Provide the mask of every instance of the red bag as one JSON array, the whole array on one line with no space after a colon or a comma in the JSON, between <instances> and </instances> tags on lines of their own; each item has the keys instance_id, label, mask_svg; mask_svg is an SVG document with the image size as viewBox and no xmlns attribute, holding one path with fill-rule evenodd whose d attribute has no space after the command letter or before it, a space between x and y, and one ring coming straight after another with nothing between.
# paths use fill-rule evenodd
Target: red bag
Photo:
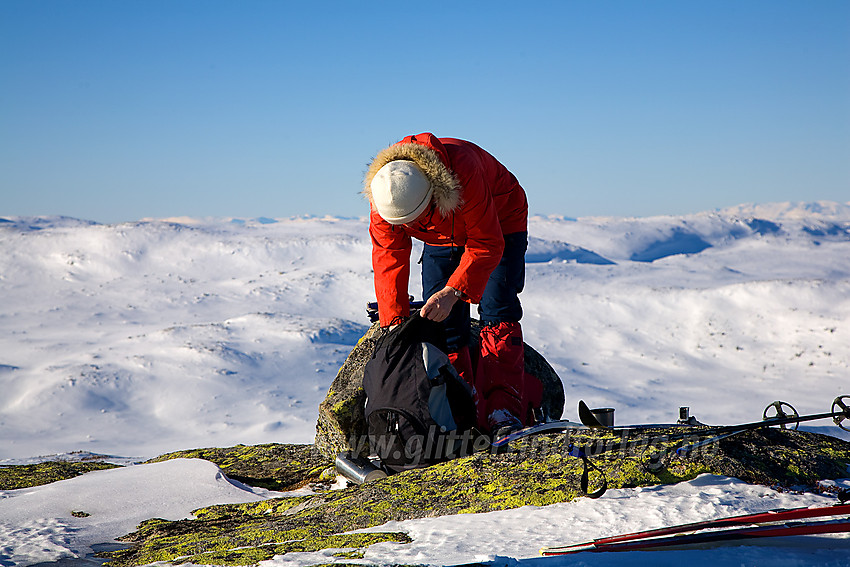
<instances>
[{"instance_id":1,"label":"red bag","mask_svg":"<svg viewBox=\"0 0 850 567\"><path fill-rule=\"evenodd\" d=\"M488 419L498 410L506 410L518 418L524 426L535 424L535 411L541 407L543 392L542 382L534 376L525 372L524 365L524 346L520 322L503 322L496 325L486 326L480 330L480 354L475 375L475 388L482 400L479 404L477 415L479 427L489 429Z\"/></svg>"}]
</instances>

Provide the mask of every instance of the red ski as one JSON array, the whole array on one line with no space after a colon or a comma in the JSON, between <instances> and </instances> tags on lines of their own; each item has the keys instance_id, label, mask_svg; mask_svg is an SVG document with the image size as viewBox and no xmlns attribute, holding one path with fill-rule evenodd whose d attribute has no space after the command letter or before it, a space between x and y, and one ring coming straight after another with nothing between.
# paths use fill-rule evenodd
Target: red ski
<instances>
[{"instance_id":1,"label":"red ski","mask_svg":"<svg viewBox=\"0 0 850 567\"><path fill-rule=\"evenodd\" d=\"M760 513L742 515L684 524L601 538L587 542L559 547L541 548L541 555L547 556L571 554L586 551L626 551L759 537L770 537L850 532L850 517L834 520L817 522L779 523L805 519L841 516L850 516L850 503L824 507L784 509Z\"/></svg>"}]
</instances>

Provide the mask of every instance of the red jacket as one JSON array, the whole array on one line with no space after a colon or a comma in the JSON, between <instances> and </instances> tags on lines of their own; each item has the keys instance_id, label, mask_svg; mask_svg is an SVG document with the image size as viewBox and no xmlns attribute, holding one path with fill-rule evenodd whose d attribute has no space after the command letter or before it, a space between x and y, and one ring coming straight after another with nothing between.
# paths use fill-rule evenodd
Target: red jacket
<instances>
[{"instance_id":1,"label":"red jacket","mask_svg":"<svg viewBox=\"0 0 850 567\"><path fill-rule=\"evenodd\" d=\"M504 235L527 230L527 202L525 192L513 174L490 154L471 142L450 138L437 138L430 132L407 137L379 153L371 164L366 176L364 193L371 199L371 180L379 169L391 161L402 159L414 161L428 177L434 191L431 207L416 221L403 225L391 225L380 216L372 204L370 218L370 233L373 245L372 260L381 325L388 325L395 316L409 316L408 289L412 237L434 245L455 245L465 247L459 266L448 281L448 285L460 291L469 303L478 303L491 273L500 261L504 247Z\"/></svg>"}]
</instances>

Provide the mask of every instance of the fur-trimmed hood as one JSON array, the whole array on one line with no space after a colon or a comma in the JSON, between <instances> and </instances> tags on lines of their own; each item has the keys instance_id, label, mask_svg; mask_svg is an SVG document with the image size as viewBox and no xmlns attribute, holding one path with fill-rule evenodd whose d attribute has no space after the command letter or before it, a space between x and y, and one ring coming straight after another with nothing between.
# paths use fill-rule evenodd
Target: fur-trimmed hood
<instances>
[{"instance_id":1,"label":"fur-trimmed hood","mask_svg":"<svg viewBox=\"0 0 850 567\"><path fill-rule=\"evenodd\" d=\"M442 216L447 217L461 206L461 186L455 174L449 169L436 148L423 144L406 140L380 151L370 164L365 177L363 194L372 203L371 183L376 174L384 165L397 160L408 160L414 162L423 172L429 181L433 190L433 200Z\"/></svg>"}]
</instances>

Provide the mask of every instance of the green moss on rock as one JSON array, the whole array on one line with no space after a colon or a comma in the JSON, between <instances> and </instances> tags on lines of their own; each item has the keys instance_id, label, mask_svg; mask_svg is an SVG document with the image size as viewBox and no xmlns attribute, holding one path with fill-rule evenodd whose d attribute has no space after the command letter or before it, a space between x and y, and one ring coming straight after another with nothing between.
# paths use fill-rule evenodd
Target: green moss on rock
<instances>
[{"instance_id":1,"label":"green moss on rock","mask_svg":"<svg viewBox=\"0 0 850 567\"><path fill-rule=\"evenodd\" d=\"M229 478L251 485L277 491L286 491L300 488L309 483L321 481L322 473L333 464L310 445L276 444L265 444L253 446L239 445L227 448L208 448L174 452L153 459L147 462L158 462L178 458L195 458L207 460L218 465Z\"/></svg>"},{"instance_id":2,"label":"green moss on rock","mask_svg":"<svg viewBox=\"0 0 850 567\"><path fill-rule=\"evenodd\" d=\"M35 464L23 465L0 466L0 490L12 490L43 485L72 478L92 471L115 468L119 466L99 461L86 461L78 462L58 460Z\"/></svg>"}]
</instances>

